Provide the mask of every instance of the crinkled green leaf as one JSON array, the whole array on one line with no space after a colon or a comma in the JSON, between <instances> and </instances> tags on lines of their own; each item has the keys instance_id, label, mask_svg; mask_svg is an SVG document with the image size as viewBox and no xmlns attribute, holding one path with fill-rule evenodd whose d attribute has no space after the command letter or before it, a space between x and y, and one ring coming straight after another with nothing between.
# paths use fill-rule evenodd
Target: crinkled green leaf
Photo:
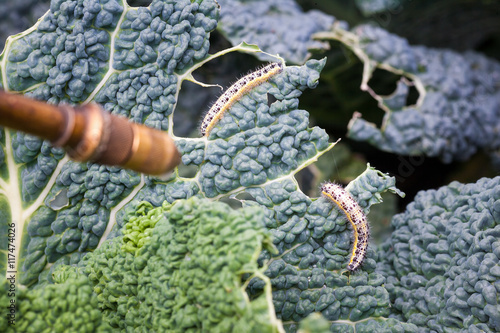
<instances>
[{"instance_id":1,"label":"crinkled green leaf","mask_svg":"<svg viewBox=\"0 0 500 333\"><path fill-rule=\"evenodd\" d=\"M299 333L313 333L311 332L320 333L329 333L330 331L330 323L323 318L320 313L313 313L304 320L301 322L300 326Z\"/></svg>"},{"instance_id":2,"label":"crinkled green leaf","mask_svg":"<svg viewBox=\"0 0 500 333\"><path fill-rule=\"evenodd\" d=\"M233 211L228 205L194 197L187 200L180 200L171 205L165 202L162 207L153 208L149 203L143 203L127 223L122 236L106 241L101 248L86 256L79 265L94 285L98 300L104 316L115 329L163 332L279 332L281 324L275 317L271 299L264 294L258 298L250 300L246 293L244 274L249 272L250 276L263 276L257 263L258 256L263 248L270 248L271 242L270 235L262 225L263 213L259 207L249 207ZM262 280L270 292L270 282Z\"/></svg>"},{"instance_id":3,"label":"crinkled green leaf","mask_svg":"<svg viewBox=\"0 0 500 333\"><path fill-rule=\"evenodd\" d=\"M98 306L98 299L93 289L93 285L86 276L79 274L74 267L64 266L55 277L55 284L48 285L43 288L28 289L20 288L15 288L16 298L10 297L3 283L0 287L1 293L0 300L4 305L0 311L2 315L0 321L2 332L50 333L54 332L69 333L73 332L92 333L105 333L113 332L112 328L104 319L103 315ZM17 308L11 313L7 307L12 299L16 300ZM10 325L7 321L7 314L13 314L15 321L15 325Z\"/></svg>"}]
</instances>

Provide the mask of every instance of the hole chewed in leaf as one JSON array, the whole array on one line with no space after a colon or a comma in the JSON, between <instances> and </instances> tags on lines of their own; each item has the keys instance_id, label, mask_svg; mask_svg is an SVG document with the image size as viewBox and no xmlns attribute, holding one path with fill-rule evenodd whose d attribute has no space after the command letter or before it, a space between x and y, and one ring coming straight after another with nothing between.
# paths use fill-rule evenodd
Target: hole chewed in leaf
<instances>
[{"instance_id":1,"label":"hole chewed in leaf","mask_svg":"<svg viewBox=\"0 0 500 333\"><path fill-rule=\"evenodd\" d=\"M415 106L420 96L420 95L418 91L414 85L413 85L409 87L409 90L406 101L406 106Z\"/></svg>"},{"instance_id":2,"label":"hole chewed in leaf","mask_svg":"<svg viewBox=\"0 0 500 333\"><path fill-rule=\"evenodd\" d=\"M127 4L132 7L148 7L152 2L152 0L127 0Z\"/></svg>"},{"instance_id":3,"label":"hole chewed in leaf","mask_svg":"<svg viewBox=\"0 0 500 333\"><path fill-rule=\"evenodd\" d=\"M68 191L65 187L64 189L63 189L57 193L53 200L52 200L48 203L49 207L56 211L61 209L69 205L69 199L67 195Z\"/></svg>"},{"instance_id":4,"label":"hole chewed in leaf","mask_svg":"<svg viewBox=\"0 0 500 333\"><path fill-rule=\"evenodd\" d=\"M401 75L398 75L391 72L383 69L378 68L373 72L369 81L369 85L372 90L378 95L388 95L394 92L397 88L398 83L401 79Z\"/></svg>"}]
</instances>

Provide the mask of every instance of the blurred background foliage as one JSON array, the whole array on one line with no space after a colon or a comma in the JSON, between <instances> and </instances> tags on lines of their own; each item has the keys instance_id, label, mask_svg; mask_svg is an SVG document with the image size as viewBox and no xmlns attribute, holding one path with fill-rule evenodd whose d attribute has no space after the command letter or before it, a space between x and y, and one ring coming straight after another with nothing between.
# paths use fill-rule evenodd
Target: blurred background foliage
<instances>
[{"instance_id":1,"label":"blurred background foliage","mask_svg":"<svg viewBox=\"0 0 500 333\"><path fill-rule=\"evenodd\" d=\"M436 188L456 180L466 183L473 182L482 177L492 177L500 172L487 155L480 151L466 161L445 164L437 158L421 157L418 163L411 163L409 156L401 156L381 151L367 143L344 139L348 123L354 110L361 112L364 118L380 126L383 114L369 94L359 89L363 67L357 57L339 43L332 43L327 55L329 60L322 74L320 84L314 91L306 91L301 100L316 121L330 133L334 133L357 154L362 156L378 169L398 176L398 187L408 195L399 204L400 209L404 208L413 198L416 192L423 189ZM473 50L500 61L500 2L484 0L448 0L430 1L388 0L327 1L297 0L304 10L316 9L348 22L351 27L364 23L370 23L407 39L410 44L430 47L451 49L459 52ZM387 95L393 92L400 77L384 70L377 70L369 83L378 95ZM412 104L418 97L417 91L411 91L406 105Z\"/></svg>"},{"instance_id":2,"label":"blurred background foliage","mask_svg":"<svg viewBox=\"0 0 500 333\"><path fill-rule=\"evenodd\" d=\"M315 164L300 172L297 178L304 192L313 197L318 196L318 184L327 179L346 184L362 172L368 162L379 170L396 176L398 187L407 194L405 198L386 197L386 202L369 215L373 225L382 227L379 233L383 234L383 226L388 226L391 216L404 209L418 191L443 186L454 180L466 183L473 182L482 177L493 177L499 173L499 165L495 166L490 156L480 151L467 160L444 163L437 157L403 156L382 151L366 142L358 142L346 138L347 126L355 111L362 112L363 118L380 126L384 113L370 94L360 89L363 69L363 62L341 43L332 41L327 50L310 50L312 58L328 58L327 64L321 75L320 84L316 89L305 91L300 100L300 107L310 112L313 125L318 125L327 130L332 140L342 139L338 145ZM304 11L317 10L346 22L351 29L359 24L372 24L407 39L410 44L452 50L460 52L471 50L500 61L500 2L490 0L423 0L419 1L401 0L359 0L355 1L329 0L295 0ZM188 82L183 87L175 115L175 135L198 137L196 121L221 92L217 87L207 89ZM49 1L23 0L16 1L0 0L0 45L2 49L6 38L30 27L49 7ZM248 71L263 63L250 55L232 53L209 62L194 74L198 80L226 87ZM368 83L378 95L388 95L394 92L400 76L378 68ZM220 29L211 36L211 54L232 46ZM411 105L418 99L418 92L411 88L405 105ZM147 6L152 2L148 0L127 0L130 6ZM220 0L221 5L236 0Z\"/></svg>"}]
</instances>

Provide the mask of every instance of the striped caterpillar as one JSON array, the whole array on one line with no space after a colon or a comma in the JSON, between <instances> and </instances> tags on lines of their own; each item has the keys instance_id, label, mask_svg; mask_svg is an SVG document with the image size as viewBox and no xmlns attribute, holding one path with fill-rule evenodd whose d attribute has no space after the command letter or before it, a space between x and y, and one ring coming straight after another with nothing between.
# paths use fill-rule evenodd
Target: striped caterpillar
<instances>
[{"instance_id":1,"label":"striped caterpillar","mask_svg":"<svg viewBox=\"0 0 500 333\"><path fill-rule=\"evenodd\" d=\"M354 241L351 256L348 264L347 269L352 272L356 271L362 264L366 256L370 232L366 216L365 214L359 205L346 190L339 185L329 182L322 184L321 189L322 195L332 201L344 212L351 224L354 232Z\"/></svg>"},{"instance_id":2,"label":"striped caterpillar","mask_svg":"<svg viewBox=\"0 0 500 333\"><path fill-rule=\"evenodd\" d=\"M229 87L218 99L206 114L201 124L200 129L201 135L208 137L210 132L223 115L229 109L246 94L252 89L265 82L273 76L282 72L284 68L284 63L272 63L259 69L245 76Z\"/></svg>"}]
</instances>

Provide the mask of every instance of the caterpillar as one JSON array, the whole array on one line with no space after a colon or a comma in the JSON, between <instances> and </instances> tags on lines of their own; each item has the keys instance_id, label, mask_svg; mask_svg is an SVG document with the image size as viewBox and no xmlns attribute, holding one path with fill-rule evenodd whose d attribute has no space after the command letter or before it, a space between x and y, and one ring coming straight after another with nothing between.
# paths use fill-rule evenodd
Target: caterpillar
<instances>
[{"instance_id":1,"label":"caterpillar","mask_svg":"<svg viewBox=\"0 0 500 333\"><path fill-rule=\"evenodd\" d=\"M356 271L362 264L366 257L370 232L368 222L365 214L359 205L346 190L339 185L329 182L325 182L321 187L322 196L332 201L344 212L351 224L354 232L354 241L350 259L348 264L347 269L352 272Z\"/></svg>"},{"instance_id":2,"label":"caterpillar","mask_svg":"<svg viewBox=\"0 0 500 333\"><path fill-rule=\"evenodd\" d=\"M200 126L201 135L208 137L212 129L222 116L228 110L239 100L252 89L265 82L273 76L282 72L284 68L284 63L272 63L245 76L229 87L216 101L206 114Z\"/></svg>"}]
</instances>

